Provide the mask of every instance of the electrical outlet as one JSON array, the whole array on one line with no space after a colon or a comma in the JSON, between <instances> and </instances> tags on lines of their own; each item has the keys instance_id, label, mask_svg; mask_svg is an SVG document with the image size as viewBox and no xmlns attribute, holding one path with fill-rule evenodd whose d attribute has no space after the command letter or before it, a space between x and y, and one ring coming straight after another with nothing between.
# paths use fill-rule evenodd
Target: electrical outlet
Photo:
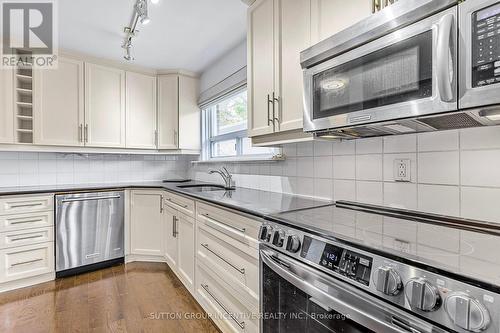
<instances>
[{"instance_id":1,"label":"electrical outlet","mask_svg":"<svg viewBox=\"0 0 500 333\"><path fill-rule=\"evenodd\" d=\"M397 239L394 239L394 244L393 242L394 248L397 252L398 251L405 253L410 253L411 249L411 245L409 242Z\"/></svg>"},{"instance_id":2,"label":"electrical outlet","mask_svg":"<svg viewBox=\"0 0 500 333\"><path fill-rule=\"evenodd\" d=\"M410 182L411 180L411 160L409 159L397 159L395 160L394 161L394 177L395 181L406 182Z\"/></svg>"}]
</instances>

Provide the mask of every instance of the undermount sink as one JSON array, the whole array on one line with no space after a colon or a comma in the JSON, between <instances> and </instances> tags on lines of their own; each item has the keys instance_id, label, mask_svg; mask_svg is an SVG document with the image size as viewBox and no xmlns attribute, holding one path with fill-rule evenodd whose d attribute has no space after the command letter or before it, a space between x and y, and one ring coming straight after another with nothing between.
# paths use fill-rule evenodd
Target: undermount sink
<instances>
[{"instance_id":1,"label":"undermount sink","mask_svg":"<svg viewBox=\"0 0 500 333\"><path fill-rule=\"evenodd\" d=\"M233 188L227 188L223 185L215 184L194 184L190 185L179 185L176 187L196 192L201 192L220 191L230 191L235 189Z\"/></svg>"}]
</instances>

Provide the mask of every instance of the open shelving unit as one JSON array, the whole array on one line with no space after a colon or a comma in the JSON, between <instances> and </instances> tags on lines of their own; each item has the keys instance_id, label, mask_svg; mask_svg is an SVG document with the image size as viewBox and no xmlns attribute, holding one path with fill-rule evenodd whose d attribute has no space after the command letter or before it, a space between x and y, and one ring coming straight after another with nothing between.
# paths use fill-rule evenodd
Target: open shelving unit
<instances>
[{"instance_id":1,"label":"open shelving unit","mask_svg":"<svg viewBox=\"0 0 500 333\"><path fill-rule=\"evenodd\" d=\"M32 63L26 62L23 66L18 66L15 70L15 119L16 143L32 144L33 142L33 68ZM31 56L30 52L22 50L17 50L18 55L25 56Z\"/></svg>"}]
</instances>

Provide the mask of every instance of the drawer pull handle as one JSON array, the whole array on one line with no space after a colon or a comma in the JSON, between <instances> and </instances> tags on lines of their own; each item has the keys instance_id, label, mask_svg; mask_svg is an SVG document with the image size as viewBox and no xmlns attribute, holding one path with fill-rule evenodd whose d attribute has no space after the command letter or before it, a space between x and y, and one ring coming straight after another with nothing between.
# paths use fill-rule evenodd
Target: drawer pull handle
<instances>
[{"instance_id":1,"label":"drawer pull handle","mask_svg":"<svg viewBox=\"0 0 500 333\"><path fill-rule=\"evenodd\" d=\"M167 201L171 202L171 203L186 209L188 208L188 205L180 204L176 202L170 198L167 198Z\"/></svg>"},{"instance_id":2,"label":"drawer pull handle","mask_svg":"<svg viewBox=\"0 0 500 333\"><path fill-rule=\"evenodd\" d=\"M201 215L208 219L232 229L244 234L246 232L246 228L238 228L228 224L215 219L211 217L208 213L205 213Z\"/></svg>"},{"instance_id":3,"label":"drawer pull handle","mask_svg":"<svg viewBox=\"0 0 500 333\"><path fill-rule=\"evenodd\" d=\"M208 244L201 244L202 246L219 258L225 262L240 273L243 274L245 274L245 269L243 268L239 268L226 259L216 252L214 250L210 249Z\"/></svg>"},{"instance_id":4,"label":"drawer pull handle","mask_svg":"<svg viewBox=\"0 0 500 333\"><path fill-rule=\"evenodd\" d=\"M10 208L23 208L30 207L43 206L43 203L33 203L29 204L14 204L10 205Z\"/></svg>"},{"instance_id":5,"label":"drawer pull handle","mask_svg":"<svg viewBox=\"0 0 500 333\"><path fill-rule=\"evenodd\" d=\"M13 267L24 265L32 264L38 262L43 261L43 259L41 258L37 259L36 259L28 261L15 263L10 266Z\"/></svg>"},{"instance_id":6,"label":"drawer pull handle","mask_svg":"<svg viewBox=\"0 0 500 333\"><path fill-rule=\"evenodd\" d=\"M30 219L32 220L27 220L13 221L9 224L13 225L20 224L30 223L43 222L43 219Z\"/></svg>"},{"instance_id":7,"label":"drawer pull handle","mask_svg":"<svg viewBox=\"0 0 500 333\"><path fill-rule=\"evenodd\" d=\"M81 198L77 198L71 199L61 200L62 203L66 203L75 202L85 201L104 200L119 199L122 197L119 195L115 195L117 196L93 197Z\"/></svg>"},{"instance_id":8,"label":"drawer pull handle","mask_svg":"<svg viewBox=\"0 0 500 333\"><path fill-rule=\"evenodd\" d=\"M30 236L14 238L11 239L11 242L15 242L25 240L41 238L44 238L44 235L40 235L40 234L38 235Z\"/></svg>"},{"instance_id":9,"label":"drawer pull handle","mask_svg":"<svg viewBox=\"0 0 500 333\"><path fill-rule=\"evenodd\" d=\"M201 284L202 287L215 301L231 318L234 322L236 322L241 329L244 329L245 327L245 322L242 322L238 321L234 314L229 312L224 304L217 299L213 293L209 290L209 286L207 285Z\"/></svg>"}]
</instances>

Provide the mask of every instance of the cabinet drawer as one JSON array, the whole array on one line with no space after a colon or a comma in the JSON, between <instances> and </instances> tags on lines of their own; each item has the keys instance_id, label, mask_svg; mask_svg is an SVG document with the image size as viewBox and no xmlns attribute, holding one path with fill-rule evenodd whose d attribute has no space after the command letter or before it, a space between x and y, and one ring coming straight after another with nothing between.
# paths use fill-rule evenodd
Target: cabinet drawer
<instances>
[{"instance_id":1,"label":"cabinet drawer","mask_svg":"<svg viewBox=\"0 0 500 333\"><path fill-rule=\"evenodd\" d=\"M54 270L54 243L52 242L38 244L0 250L0 267L2 268L0 271L0 282L4 282L26 278L53 272Z\"/></svg>"},{"instance_id":2,"label":"cabinet drawer","mask_svg":"<svg viewBox=\"0 0 500 333\"><path fill-rule=\"evenodd\" d=\"M45 211L47 212L33 213L24 214L8 215L0 216L0 232L25 229L31 228L50 227L54 227L54 222L53 211Z\"/></svg>"},{"instance_id":3,"label":"cabinet drawer","mask_svg":"<svg viewBox=\"0 0 500 333\"><path fill-rule=\"evenodd\" d=\"M262 223L260 221L220 208L197 202L197 219L200 223L217 232L217 236L220 237L234 246L240 246L239 243L245 244L253 248L258 249L258 235L259 229Z\"/></svg>"},{"instance_id":4,"label":"cabinet drawer","mask_svg":"<svg viewBox=\"0 0 500 333\"><path fill-rule=\"evenodd\" d=\"M212 234L205 226L198 227L197 242L197 252L198 260L202 261L208 265L214 273L233 287L241 295L240 300L245 303L252 302L258 309L259 277L259 270L258 266L259 262L258 254L258 250L252 248L242 249L246 245L242 245L238 248L233 246Z\"/></svg>"},{"instance_id":5,"label":"cabinet drawer","mask_svg":"<svg viewBox=\"0 0 500 333\"><path fill-rule=\"evenodd\" d=\"M0 233L0 249L2 249L20 246L42 243L51 242L54 240L54 229L51 227L47 228L43 228L29 229Z\"/></svg>"},{"instance_id":6,"label":"cabinet drawer","mask_svg":"<svg viewBox=\"0 0 500 333\"><path fill-rule=\"evenodd\" d=\"M18 196L4 197L0 198L0 215L10 214L14 214L32 212L44 211L53 209L53 195L46 195L44 196Z\"/></svg>"},{"instance_id":7,"label":"cabinet drawer","mask_svg":"<svg viewBox=\"0 0 500 333\"><path fill-rule=\"evenodd\" d=\"M233 294L223 280L212 277L207 266L199 262L197 267L196 286L196 295L198 300L205 310L208 313L223 332L259 332L259 327L258 310L252 312L239 301Z\"/></svg>"},{"instance_id":8,"label":"cabinet drawer","mask_svg":"<svg viewBox=\"0 0 500 333\"><path fill-rule=\"evenodd\" d=\"M165 203L171 207L191 217L194 217L195 205L194 200L189 199L182 196L177 195L170 192L166 192L163 194L165 199Z\"/></svg>"}]
</instances>

